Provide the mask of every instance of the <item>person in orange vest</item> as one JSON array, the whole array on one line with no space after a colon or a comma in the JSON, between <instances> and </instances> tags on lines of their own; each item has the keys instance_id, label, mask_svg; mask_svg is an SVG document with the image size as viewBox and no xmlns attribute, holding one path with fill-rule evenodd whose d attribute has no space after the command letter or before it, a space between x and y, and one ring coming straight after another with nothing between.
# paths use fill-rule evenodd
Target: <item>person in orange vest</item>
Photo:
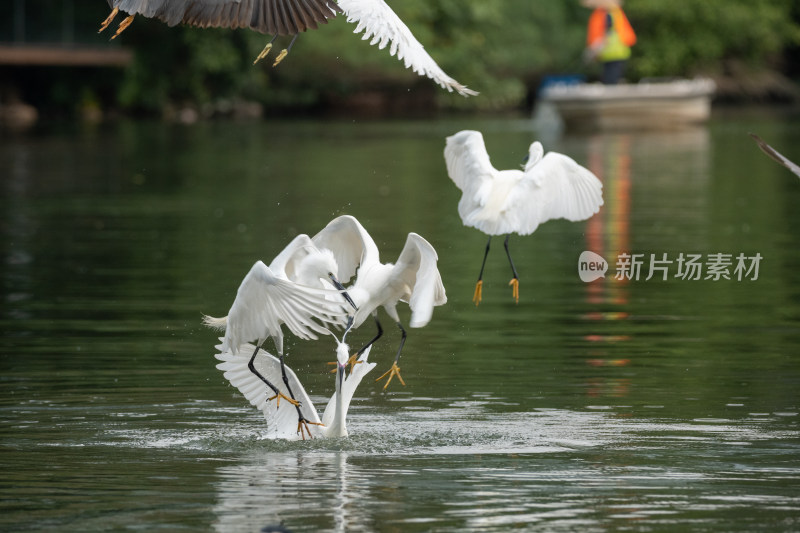
<instances>
[{"instance_id":1,"label":"person in orange vest","mask_svg":"<svg viewBox=\"0 0 800 533\"><path fill-rule=\"evenodd\" d=\"M631 54L631 48L636 42L636 36L628 20L621 7L621 0L582 0L581 5L594 9L589 19L587 31L587 46L584 57L588 60L598 59L603 65L602 83L607 84L617 84L622 77L627 61Z\"/></svg>"}]
</instances>

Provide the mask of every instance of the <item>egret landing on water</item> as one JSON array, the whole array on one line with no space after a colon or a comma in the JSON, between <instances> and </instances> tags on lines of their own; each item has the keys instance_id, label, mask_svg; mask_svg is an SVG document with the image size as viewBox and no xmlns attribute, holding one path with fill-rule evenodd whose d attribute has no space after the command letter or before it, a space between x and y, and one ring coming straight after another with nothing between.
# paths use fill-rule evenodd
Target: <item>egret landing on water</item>
<instances>
[{"instance_id":1,"label":"egret landing on water","mask_svg":"<svg viewBox=\"0 0 800 533\"><path fill-rule=\"evenodd\" d=\"M364 31L363 40L371 39L369 43L382 49L389 45L389 54L403 61L406 68L411 68L415 73L429 78L450 92L455 91L464 96L479 94L459 83L444 72L416 39L410 30L383 0L255 0L107 0L113 11L101 25L100 32L104 31L120 11L130 14L119 26L112 40L129 26L136 14L149 18L156 18L172 26L180 23L202 27L248 28L274 37L258 56L255 62L267 56L277 35L293 36L291 43L278 56L273 65L277 65L288 53L300 32L312 29L343 12L349 23L356 23L355 34Z\"/></svg>"},{"instance_id":2,"label":"egret landing on water","mask_svg":"<svg viewBox=\"0 0 800 533\"><path fill-rule=\"evenodd\" d=\"M270 389L250 371L248 354L257 348L248 344L239 346L236 354L224 348L224 343L216 347L222 352L214 356L221 361L216 367L223 371L226 379L241 392L250 403L264 414L267 424L267 435L271 438L293 439L291 440L319 437L343 437L348 435L346 424L346 415L356 389L364 376L375 367L375 363L368 363L369 348L363 352L349 374L346 376L346 366L349 355L349 347L343 343L337 343L337 364L335 382L335 390L320 418L306 391L294 372L285 366L288 381L298 400L307 424L298 424L294 408L286 403L281 404L269 401ZM268 379L276 381L282 377L281 360L262 350L254 364L257 371Z\"/></svg>"},{"instance_id":3,"label":"egret landing on water","mask_svg":"<svg viewBox=\"0 0 800 533\"><path fill-rule=\"evenodd\" d=\"M472 299L476 306L480 303L482 295L482 278L492 236L506 234L505 248L513 276L510 283L515 301L519 301L519 278L508 247L509 234L514 232L524 236L533 233L541 223L553 219L564 218L571 221L584 220L596 213L603 204L601 182L594 174L565 155L553 152L545 154L539 141L531 143L528 156L522 170L497 170L491 165L481 132L464 130L447 138L444 153L449 176L463 192L458 209L464 225L473 227L489 235L481 269Z\"/></svg>"},{"instance_id":4,"label":"egret landing on water","mask_svg":"<svg viewBox=\"0 0 800 533\"><path fill-rule=\"evenodd\" d=\"M398 315L396 307L399 301L407 302L412 310L410 326L414 328L423 327L431 320L434 306L443 305L447 300L445 291L437 265L438 257L434 248L427 240L415 233L409 233L405 244L395 264L380 262L378 246L359 221L352 216L344 215L333 220L311 239L319 250L332 250L335 257L342 283L347 283L351 276L357 272L356 281L346 289L356 308L352 322L348 327L357 328L370 316L374 319L378 330L376 336L355 354L360 355L382 336L383 330L378 319L378 310L381 306L395 322L401 332L401 340L391 368L375 381L388 377L384 390L395 375L404 384L398 363L407 335Z\"/></svg>"},{"instance_id":5,"label":"egret landing on water","mask_svg":"<svg viewBox=\"0 0 800 533\"><path fill-rule=\"evenodd\" d=\"M800 177L800 166L799 166L781 154L758 136L750 132L750 135L761 149L765 153L774 160L788 169L796 175Z\"/></svg>"}]
</instances>

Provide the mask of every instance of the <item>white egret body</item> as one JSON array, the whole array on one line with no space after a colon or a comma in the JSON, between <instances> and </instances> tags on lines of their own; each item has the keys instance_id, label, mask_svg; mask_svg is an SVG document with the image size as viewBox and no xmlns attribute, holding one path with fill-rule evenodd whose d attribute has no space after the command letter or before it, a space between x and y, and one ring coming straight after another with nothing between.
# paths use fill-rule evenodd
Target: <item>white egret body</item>
<instances>
[{"instance_id":1,"label":"white egret body","mask_svg":"<svg viewBox=\"0 0 800 533\"><path fill-rule=\"evenodd\" d=\"M341 325L345 314L344 301L336 291L324 290L330 286L326 279L341 287L335 276L338 269L333 253L317 251L307 235L299 235L272 262L269 267L259 260L255 263L242 282L227 316L222 318L204 317L205 325L226 331L220 348L236 355L242 344L254 342L255 346L250 357L250 371L273 391L278 404L283 397L296 407L299 432L308 421L303 415L287 376L283 376L283 381L288 397L281 389L279 383L260 374L254 365L257 352L267 338L272 338L282 365L284 356L283 343L283 325L301 339L317 339L317 334L330 334L327 325Z\"/></svg>"},{"instance_id":2,"label":"white egret body","mask_svg":"<svg viewBox=\"0 0 800 533\"><path fill-rule=\"evenodd\" d=\"M335 391L320 418L304 388L294 372L285 366L286 374L297 398L305 408L306 417L310 425L305 428L309 437L347 437L346 415L356 389L364 376L375 367L375 363L368 363L369 348L363 353L349 375L345 376L349 349L345 343L339 343L337 347L337 365L335 383ZM266 385L249 370L249 356L243 355L256 347L252 345L242 345L236 354L228 350L224 350L222 344L216 347L222 352L214 356L221 361L216 367L223 371L226 379L241 392L250 403L264 414L267 424L267 435L271 438L296 440L307 435L297 432L296 413L290 405L267 401L270 392ZM258 372L270 380L277 380L281 378L281 368L279 359L262 350L254 364Z\"/></svg>"},{"instance_id":3,"label":"white egret body","mask_svg":"<svg viewBox=\"0 0 800 533\"><path fill-rule=\"evenodd\" d=\"M412 312L410 326L416 328L425 326L430 320L435 306L443 305L447 300L444 287L437 266L438 256L432 245L417 233L409 233L404 247L395 264L380 262L378 249L374 241L358 220L346 214L337 218L311 239L320 250L329 249L334 253L342 282L347 283L353 274L358 273L355 282L346 289L357 308L351 326L357 328L370 316L374 317L378 328L378 334L367 346L376 341L383 332L377 317L377 311L381 306L401 330L402 338L392 368L382 378L388 374L387 387L393 376L397 375L402 383L397 363L406 338L406 332L401 323L396 307L399 301L408 302Z\"/></svg>"},{"instance_id":4,"label":"white egret body","mask_svg":"<svg viewBox=\"0 0 800 533\"><path fill-rule=\"evenodd\" d=\"M492 235L507 234L505 245L513 275L510 285L514 287L514 297L518 300L518 276L508 249L508 233L527 235L533 233L540 224L552 219L564 218L571 221L584 220L596 213L603 204L602 183L594 174L565 155L553 152L545 153L539 141L530 144L528 159L523 169L497 170L492 165L481 133L477 131L463 130L447 138L444 154L449 176L463 192L457 209L465 226L473 227L489 235L483 264L476 287L474 299L476 305L480 302L483 271Z\"/></svg>"},{"instance_id":5,"label":"white egret body","mask_svg":"<svg viewBox=\"0 0 800 533\"><path fill-rule=\"evenodd\" d=\"M425 50L406 25L383 0L254 0L107 0L113 11L101 26L100 32L107 28L120 10L130 15L120 24L114 38L132 23L134 15L138 14L150 18L156 18L172 26L180 23L203 27L249 28L258 32L273 35L294 35L292 43L278 55L274 65L278 64L288 53L297 35L309 29L316 29L320 23L325 23L339 12L344 12L348 22L357 24L354 33L364 32L363 38L383 50L388 44L390 55L395 56L416 73L429 78L450 92L455 91L464 96L478 95L446 74ZM256 62L267 55L272 45L272 40L257 57Z\"/></svg>"}]
</instances>

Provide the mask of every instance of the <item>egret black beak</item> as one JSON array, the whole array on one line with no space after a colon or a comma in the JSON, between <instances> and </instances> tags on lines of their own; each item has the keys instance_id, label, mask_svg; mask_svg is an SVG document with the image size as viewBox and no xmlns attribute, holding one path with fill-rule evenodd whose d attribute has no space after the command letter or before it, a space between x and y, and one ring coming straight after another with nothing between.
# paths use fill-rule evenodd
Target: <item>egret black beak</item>
<instances>
[{"instance_id":1,"label":"egret black beak","mask_svg":"<svg viewBox=\"0 0 800 533\"><path fill-rule=\"evenodd\" d=\"M346 364L342 364L337 362L337 374L338 386L338 390L342 390L343 381L344 381L346 373Z\"/></svg>"},{"instance_id":2,"label":"egret black beak","mask_svg":"<svg viewBox=\"0 0 800 533\"><path fill-rule=\"evenodd\" d=\"M342 291L342 295L345 299L357 312L358 308L354 302L343 286L338 280L334 274L330 273L329 276L333 284L337 290Z\"/></svg>"}]
</instances>

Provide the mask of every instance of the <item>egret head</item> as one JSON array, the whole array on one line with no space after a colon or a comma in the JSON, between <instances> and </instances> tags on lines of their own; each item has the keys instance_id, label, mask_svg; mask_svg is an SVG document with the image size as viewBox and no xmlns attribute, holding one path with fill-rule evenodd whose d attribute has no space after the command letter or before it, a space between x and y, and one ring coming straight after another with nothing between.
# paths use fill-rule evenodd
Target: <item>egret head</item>
<instances>
[{"instance_id":1,"label":"egret head","mask_svg":"<svg viewBox=\"0 0 800 533\"><path fill-rule=\"evenodd\" d=\"M525 171L527 171L538 163L542 159L544 152L543 146L539 141L535 141L530 145L528 154L524 161L523 166Z\"/></svg>"},{"instance_id":2,"label":"egret head","mask_svg":"<svg viewBox=\"0 0 800 533\"><path fill-rule=\"evenodd\" d=\"M315 286L319 285L319 280L324 279L328 279L331 275L336 276L338 273L338 266L334 256L333 252L327 249L319 250L315 250L301 259L297 268L297 278L300 283L311 286Z\"/></svg>"},{"instance_id":3,"label":"egret head","mask_svg":"<svg viewBox=\"0 0 800 533\"><path fill-rule=\"evenodd\" d=\"M346 365L349 359L349 346L343 342L339 342L337 346L337 361L336 384L337 391L339 391L344 380L345 376Z\"/></svg>"}]
</instances>

